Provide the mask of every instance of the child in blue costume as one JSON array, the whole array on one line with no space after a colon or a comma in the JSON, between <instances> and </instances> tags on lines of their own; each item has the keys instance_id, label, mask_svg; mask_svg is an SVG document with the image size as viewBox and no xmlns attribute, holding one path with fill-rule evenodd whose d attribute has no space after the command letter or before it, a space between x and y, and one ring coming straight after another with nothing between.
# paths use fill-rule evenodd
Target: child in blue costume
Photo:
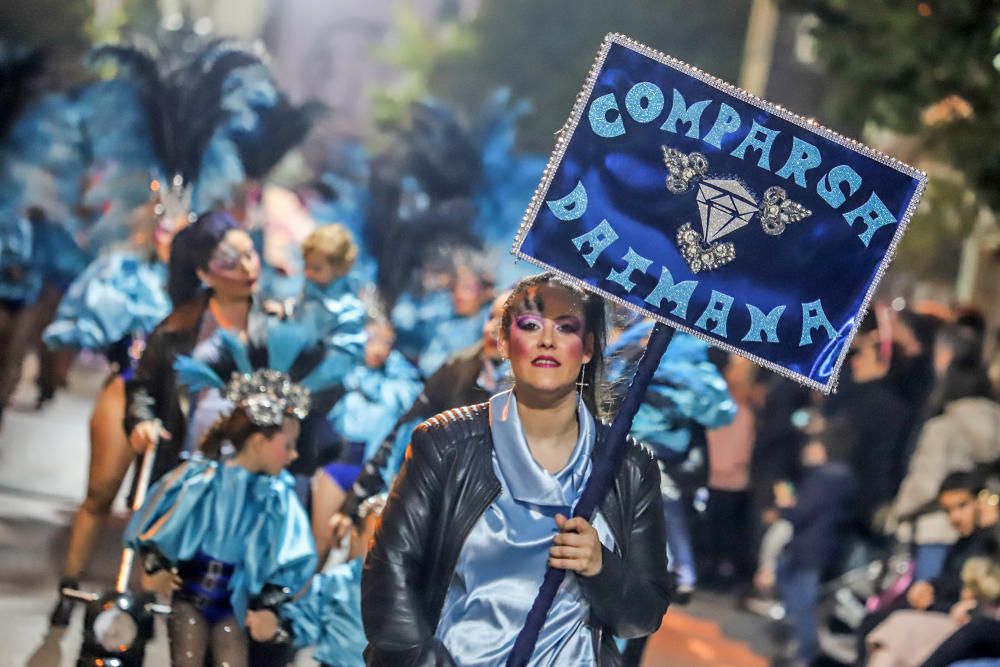
<instances>
[{"instance_id":1,"label":"child in blue costume","mask_svg":"<svg viewBox=\"0 0 1000 667\"><path fill-rule=\"evenodd\" d=\"M253 369L250 361L262 355L243 346L238 338L224 331L218 332L219 354L208 363L180 356L176 363L179 380L194 390L206 387L224 388L225 396L235 404L232 413L217 420L200 443L203 456L190 460L162 479L130 522L124 540L142 555L149 589L174 595L169 623L173 667L201 667L209 648L217 665L248 666L248 637L265 642L259 624L290 601L292 595L306 585L317 563L308 519L296 496L292 477L283 469L295 459L299 422L309 411L311 390L323 388L325 373L322 362L298 383L287 370L302 372L300 359L317 359L302 341L301 327L276 322L267 329L267 367ZM231 449L229 461L219 461L227 446ZM229 383L221 382L227 371L232 371Z\"/></svg>"},{"instance_id":2,"label":"child in blue costume","mask_svg":"<svg viewBox=\"0 0 1000 667\"><path fill-rule=\"evenodd\" d=\"M315 229L302 244L305 284L301 300L294 309L292 319L310 327L315 336L325 344L330 362L337 358L336 368L340 379L355 367L363 363L365 340L365 309L348 274L357 258L357 248L346 228L336 223Z\"/></svg>"},{"instance_id":3,"label":"child in blue costume","mask_svg":"<svg viewBox=\"0 0 1000 667\"><path fill-rule=\"evenodd\" d=\"M334 406L326 417L345 443L344 451L338 461L328 464L314 481L312 507L314 535L321 564L330 550L329 519L342 508L346 494L361 471L363 463L372 457L398 420L415 402L423 387L418 370L397 350L393 349L395 336L392 326L384 319L374 318L366 326L368 338L365 350L364 365L354 368L344 379L345 395Z\"/></svg>"},{"instance_id":4,"label":"child in blue costume","mask_svg":"<svg viewBox=\"0 0 1000 667\"><path fill-rule=\"evenodd\" d=\"M312 645L316 646L313 658L324 667L363 667L365 663L363 653L367 643L361 617L361 581L363 562L386 500L385 493L371 498L361 505L351 533L349 560L326 572L314 576L309 591L296 601L283 607L280 612L282 624L291 631L295 646L301 647ZM274 626L277 633L277 617L268 619Z\"/></svg>"}]
</instances>

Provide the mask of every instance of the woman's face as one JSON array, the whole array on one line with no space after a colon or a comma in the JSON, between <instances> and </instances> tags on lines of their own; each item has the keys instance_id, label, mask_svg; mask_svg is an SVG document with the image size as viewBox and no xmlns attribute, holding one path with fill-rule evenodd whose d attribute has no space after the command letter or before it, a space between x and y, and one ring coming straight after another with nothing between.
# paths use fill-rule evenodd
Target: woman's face
<instances>
[{"instance_id":1,"label":"woman's face","mask_svg":"<svg viewBox=\"0 0 1000 667\"><path fill-rule=\"evenodd\" d=\"M255 292L260 272L260 261L251 239L245 231L232 229L228 231L217 246L209 262L207 269L198 271L199 278L219 296L229 299L248 298Z\"/></svg>"},{"instance_id":2,"label":"woman's face","mask_svg":"<svg viewBox=\"0 0 1000 667\"><path fill-rule=\"evenodd\" d=\"M271 475L276 475L298 458L296 444L300 429L299 420L292 418L285 418L281 430L268 438L260 435L256 442L256 452L259 464L263 471Z\"/></svg>"},{"instance_id":3,"label":"woman's face","mask_svg":"<svg viewBox=\"0 0 1000 667\"><path fill-rule=\"evenodd\" d=\"M381 368L385 363L395 343L395 333L391 326L383 322L365 327L368 338L365 349L364 361L366 366L373 369Z\"/></svg>"},{"instance_id":4,"label":"woman's face","mask_svg":"<svg viewBox=\"0 0 1000 667\"><path fill-rule=\"evenodd\" d=\"M455 281L452 290L453 303L456 315L463 317L472 316L479 312L483 305L490 297L489 291L485 289L477 276L467 268L461 267L456 271Z\"/></svg>"},{"instance_id":5,"label":"woman's face","mask_svg":"<svg viewBox=\"0 0 1000 667\"><path fill-rule=\"evenodd\" d=\"M502 331L499 344L501 354L509 358L518 389L542 395L558 396L573 391L580 375L582 365L590 361L593 354L594 336L586 331L583 304L570 291L558 286L542 285L528 288L516 296L512 307L510 332Z\"/></svg>"}]
</instances>

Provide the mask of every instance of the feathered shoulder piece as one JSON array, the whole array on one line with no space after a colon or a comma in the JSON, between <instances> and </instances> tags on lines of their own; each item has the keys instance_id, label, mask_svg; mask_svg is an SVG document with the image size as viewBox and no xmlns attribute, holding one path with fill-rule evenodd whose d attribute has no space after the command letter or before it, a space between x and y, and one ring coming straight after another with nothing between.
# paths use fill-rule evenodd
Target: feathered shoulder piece
<instances>
[{"instance_id":1,"label":"feathered shoulder piece","mask_svg":"<svg viewBox=\"0 0 1000 667\"><path fill-rule=\"evenodd\" d=\"M326 350L308 328L298 323L267 318L260 326L252 327L245 342L240 336L220 329L209 344L199 348L194 356L179 356L174 363L178 381L192 391L215 388L236 405L243 408L254 423L261 426L280 425L286 416L305 417L310 411L312 394L324 391L331 386Z\"/></svg>"}]
</instances>

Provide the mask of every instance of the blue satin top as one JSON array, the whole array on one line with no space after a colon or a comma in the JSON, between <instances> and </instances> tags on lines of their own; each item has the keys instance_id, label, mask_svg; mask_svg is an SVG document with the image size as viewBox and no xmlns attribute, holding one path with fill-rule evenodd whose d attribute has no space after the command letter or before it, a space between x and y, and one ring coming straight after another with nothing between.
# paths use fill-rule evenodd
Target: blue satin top
<instances>
[{"instance_id":1,"label":"blue satin top","mask_svg":"<svg viewBox=\"0 0 1000 667\"><path fill-rule=\"evenodd\" d=\"M124 535L125 545L135 548L151 545L173 564L193 559L198 554L233 565L235 569L229 585L230 599L236 619L243 623L249 600L260 593L266 584L286 587L294 593L307 585L316 568L316 555L309 520L294 491L294 480L286 471L276 476L251 472L239 465L197 459L183 464L157 483L140 509L132 517Z\"/></svg>"},{"instance_id":2,"label":"blue satin top","mask_svg":"<svg viewBox=\"0 0 1000 667\"><path fill-rule=\"evenodd\" d=\"M170 312L171 303L166 293L166 267L159 262L145 260L136 254L128 252L119 252L100 257L90 264L73 282L61 300L54 321L44 330L43 339L49 348L70 347L101 351L134 332L148 333Z\"/></svg>"},{"instance_id":3,"label":"blue satin top","mask_svg":"<svg viewBox=\"0 0 1000 667\"><path fill-rule=\"evenodd\" d=\"M368 644L361 619L361 581L363 558L357 558L313 577L309 591L296 601L283 607L280 616L291 623L296 647L315 645L314 660L320 663L340 667L364 667L363 651Z\"/></svg>"},{"instance_id":4,"label":"blue satin top","mask_svg":"<svg viewBox=\"0 0 1000 667\"><path fill-rule=\"evenodd\" d=\"M579 439L566 467L556 475L547 471L534 460L519 422L516 399L510 390L492 397L489 407L493 452L492 465L501 486L501 493L475 524L464 544L445 601L436 634L460 667L500 666L505 663L539 589L547 567L548 552L556 533L555 514L570 515L591 473L591 458L595 437L594 418L584 406L579 412ZM590 609L575 575L565 577L541 633L530 663L532 667L580 666L597 664L589 625ZM593 522L603 546L613 550L614 541L604 517L597 513Z\"/></svg>"}]
</instances>

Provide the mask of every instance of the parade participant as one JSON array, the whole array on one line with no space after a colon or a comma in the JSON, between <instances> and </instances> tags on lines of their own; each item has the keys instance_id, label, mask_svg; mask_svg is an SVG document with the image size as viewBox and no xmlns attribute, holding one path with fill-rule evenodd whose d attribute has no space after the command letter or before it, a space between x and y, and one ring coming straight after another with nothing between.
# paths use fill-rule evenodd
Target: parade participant
<instances>
[{"instance_id":1,"label":"parade participant","mask_svg":"<svg viewBox=\"0 0 1000 667\"><path fill-rule=\"evenodd\" d=\"M369 644L366 655L369 665L482 665L503 663L512 648L548 566L576 573L564 582L534 654L533 665L604 664L617 653L611 635L629 638L656 631L670 599L658 468L652 456L632 443L611 490L592 522L569 516L604 445L606 429L601 422L605 313L602 299L553 274L544 273L521 280L509 298L501 320L500 351L511 359L515 389L494 396L488 403L456 409L434 417L417 428L374 539L362 577L362 613Z\"/></svg>"},{"instance_id":2,"label":"parade participant","mask_svg":"<svg viewBox=\"0 0 1000 667\"><path fill-rule=\"evenodd\" d=\"M310 348L301 327L273 322L250 333L247 346L231 333L222 330L211 341L214 353L204 355L208 362L182 356L176 361L177 382L194 390L210 387L220 389L235 406L206 432L200 444L201 457L194 458L164 477L132 518L124 540L142 556L150 589L172 596L169 624L172 665L176 667L201 667L210 649L216 665L242 666L263 664L254 655L241 624L255 641L271 639L259 629L260 622L292 599L290 595L304 587L315 568L315 552L306 515L295 494L293 478L284 469L295 459L300 420L310 412L310 391L323 386L322 357ZM252 360L267 362L254 368Z\"/></svg>"},{"instance_id":3,"label":"parade participant","mask_svg":"<svg viewBox=\"0 0 1000 667\"><path fill-rule=\"evenodd\" d=\"M451 298L452 314L449 318L427 322L429 338L419 357L419 367L425 377L430 377L456 352L474 343L489 317L489 305L494 296L494 277L485 257L468 251L456 253L451 278Z\"/></svg>"},{"instance_id":4,"label":"parade participant","mask_svg":"<svg viewBox=\"0 0 1000 667\"><path fill-rule=\"evenodd\" d=\"M397 473L412 431L420 422L438 413L461 406L484 402L493 395L508 387L509 364L502 359L497 341L501 319L510 291L505 291L496 297L491 307L490 316L482 328L479 342L455 354L432 376L428 379L416 400L405 414L397 420L391 432L384 438L376 451L366 459L347 496L337 508L332 523L334 541L341 541L352 525L352 516L363 501L387 488Z\"/></svg>"},{"instance_id":5,"label":"parade participant","mask_svg":"<svg viewBox=\"0 0 1000 667\"><path fill-rule=\"evenodd\" d=\"M416 368L397 350L393 349L394 332L388 320L375 316L366 326L367 340L363 364L352 369L343 380L344 394L327 416L334 430L344 443L344 448L338 460L325 466L316 475L313 482L312 509L313 530L320 564L324 563L331 546L330 520L343 506L347 493L361 472L363 463L371 459L402 414L412 406L423 386Z\"/></svg>"},{"instance_id":6,"label":"parade participant","mask_svg":"<svg viewBox=\"0 0 1000 667\"><path fill-rule=\"evenodd\" d=\"M309 591L299 599L283 607L280 612L283 624L289 626L297 647L316 646L313 658L324 667L364 667L363 652L367 643L361 621L361 579L363 562L386 500L385 493L365 500L361 506L351 534L349 560L327 572L314 576ZM275 635L280 633L277 615L270 614L261 618L262 631L269 631L273 627Z\"/></svg>"},{"instance_id":7,"label":"parade participant","mask_svg":"<svg viewBox=\"0 0 1000 667\"><path fill-rule=\"evenodd\" d=\"M170 262L170 279L174 309L151 334L133 377L126 385L127 407L124 422L133 449L140 454L146 452L154 441L159 441L154 471L154 480L178 464L187 439L197 442L188 431L188 421L197 408L190 406L186 413L182 408L173 365L176 355L190 353L199 342L207 341L217 329L223 329L239 334L267 317L254 304L253 297L260 271L259 259L249 236L225 213L215 212L204 215L177 235L172 246Z\"/></svg>"},{"instance_id":8,"label":"parade participant","mask_svg":"<svg viewBox=\"0 0 1000 667\"><path fill-rule=\"evenodd\" d=\"M365 344L365 311L360 299L355 293L348 275L357 257L357 248L348 230L338 223L317 228L303 242L301 251L304 264L305 285L301 299L293 311L292 318L311 327L318 338L324 340L329 354L338 356L342 361L341 376L363 363Z\"/></svg>"},{"instance_id":9,"label":"parade participant","mask_svg":"<svg viewBox=\"0 0 1000 667\"><path fill-rule=\"evenodd\" d=\"M90 457L86 497L77 510L59 588L78 588L80 576L85 572L97 538L128 470L135 457L122 426L125 415L125 382L131 377L144 342L143 337L170 312L170 301L166 293L166 267L172 235L159 228L152 248L110 253L92 263L73 284L60 304L54 321L44 332L44 343L54 349L77 348L104 352L111 366L111 372L100 393L90 418ZM67 625L72 609L72 601L61 596L49 620L56 626ZM152 218L151 207L144 207L136 215Z\"/></svg>"}]
</instances>

